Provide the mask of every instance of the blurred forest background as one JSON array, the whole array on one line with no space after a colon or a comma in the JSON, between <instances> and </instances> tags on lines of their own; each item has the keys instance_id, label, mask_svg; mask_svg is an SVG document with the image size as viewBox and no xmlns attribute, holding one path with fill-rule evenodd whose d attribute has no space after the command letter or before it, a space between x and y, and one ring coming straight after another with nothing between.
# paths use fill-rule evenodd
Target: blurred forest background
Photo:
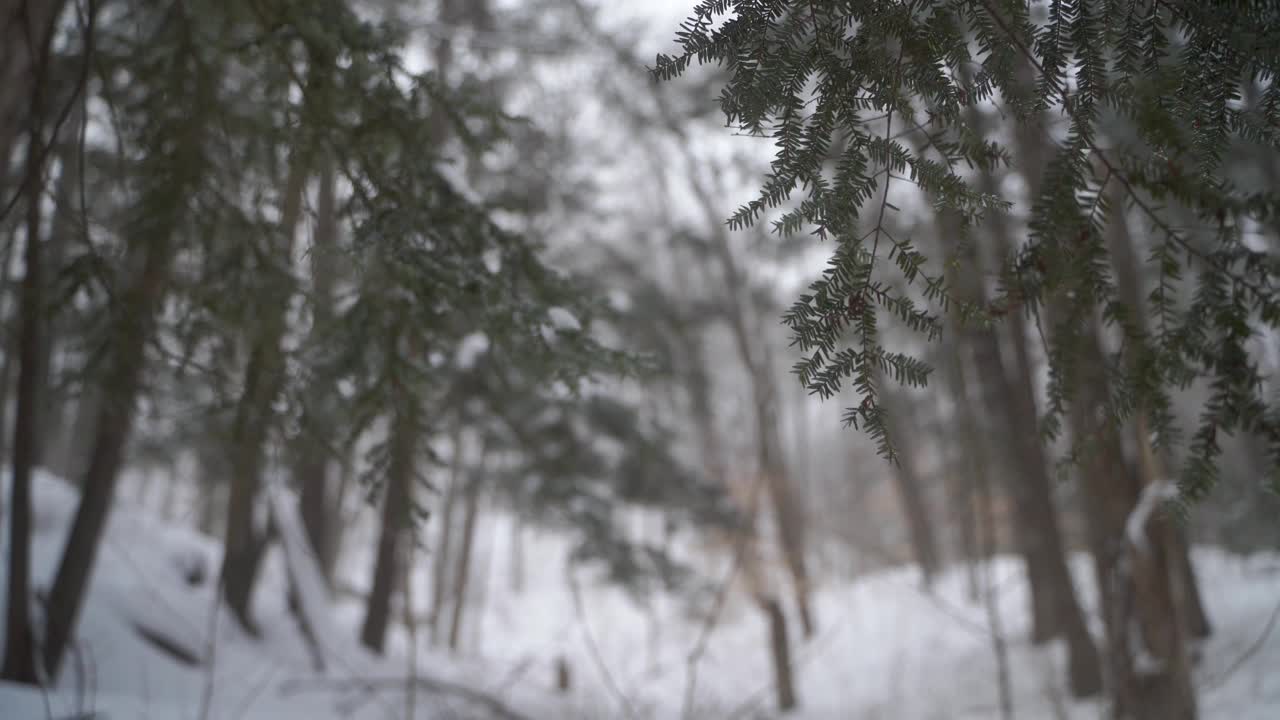
<instances>
[{"instance_id":1,"label":"blurred forest background","mask_svg":"<svg viewBox=\"0 0 1280 720\"><path fill-rule=\"evenodd\" d=\"M1051 140L1020 132L996 101L969 106L967 122L1008 147L1009 163L957 170L1015 207L962 244L956 217L904 183L874 192L883 228L912 242L960 298L989 310L984 321L947 313L938 339L882 311L879 340L934 367L927 386L873 378L888 440L845 426L867 399L855 384L816 394L795 379L801 355L781 318L828 263L833 243L725 221L759 194L776 142L728 127L718 102L730 71L712 64L662 82L649 70L690 12L690 2L601 3L590 0L0 0L0 442L4 455L4 650L0 716L41 717L824 717L1280 717L1280 503L1276 460L1260 432L1214 435L1217 484L1188 500L1163 479L1190 455L1186 443L1153 443L1140 413L1116 422L1094 411L1112 391L1115 332L1091 325L1073 370L1081 385L1055 440L1038 431L1054 398L1045 330L997 288L1005 261L1021 247ZM1166 287L1158 234L1117 196L1101 259L1140 325L1154 287ZM1274 144L1225 135L1222 163L1237 186L1275 194L1280 160ZM1245 316L1240 362L1256 369L1275 416L1280 350L1273 319ZM1192 428L1218 391L1203 377L1173 390L1168 415ZM1274 300L1279 229L1274 215L1244 224L1244 244L1263 259ZM1234 82L1239 107L1278 108L1274 75ZM1170 202L1164 216L1193 235L1205 218ZM923 153L931 136L875 127ZM1191 280L1168 285L1183 306L1199 296Z\"/></svg>"}]
</instances>

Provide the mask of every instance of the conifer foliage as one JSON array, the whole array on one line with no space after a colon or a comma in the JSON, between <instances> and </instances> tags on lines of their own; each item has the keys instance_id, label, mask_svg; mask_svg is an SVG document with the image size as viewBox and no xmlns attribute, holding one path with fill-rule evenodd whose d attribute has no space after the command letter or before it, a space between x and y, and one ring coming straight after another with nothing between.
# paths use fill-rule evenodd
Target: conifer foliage
<instances>
[{"instance_id":1,"label":"conifer foliage","mask_svg":"<svg viewBox=\"0 0 1280 720\"><path fill-rule=\"evenodd\" d=\"M768 220L781 237L807 232L835 244L828 266L783 318L803 356L793 370L809 391L829 398L850 382L864 399L845 416L876 439L882 454L894 457L876 384L877 373L910 386L925 384L931 368L916 356L887 349L878 336L889 315L931 340L941 334L949 308L970 322L990 323L1009 313L1028 313L1047 343L1052 371L1043 430L1054 438L1071 398L1082 335L1098 315L1111 338L1104 417L1118 423L1136 415L1146 417L1156 446L1187 447L1179 482L1184 500L1197 499L1214 486L1219 433L1251 432L1267 443L1273 467L1280 465L1280 407L1268 396L1249 344L1280 326L1280 256L1257 240L1258 228L1275 229L1279 197L1274 187L1258 187L1225 158L1251 147L1273 152L1280 146L1280 5L1262 0L1209 4L1184 0L916 0L886 3L879 0L704 0L678 31L679 54L658 56L653 73L666 81L686 73L693 63L721 65L729 75L719 101L729 124L748 134L773 137L777 149L760 194L727 220L736 229ZM928 257L905 235L891 233L885 217L908 210L893 201L913 190L939 212L954 216L961 246L983 242L979 224L999 212L1026 221L1025 242L1003 262L999 291L990 302L963 305L948 292L947 271L979 272L954 257ZM1046 155L1035 198L979 191L974 171L1015 163L1007 137L986 135L974 119L998 111L1012 133L1038 133ZM1107 246L1107 228L1126 221L1147 231L1145 310L1122 302ZM1172 417L1170 394L1198 380L1209 383L1210 397L1187 439Z\"/></svg>"}]
</instances>

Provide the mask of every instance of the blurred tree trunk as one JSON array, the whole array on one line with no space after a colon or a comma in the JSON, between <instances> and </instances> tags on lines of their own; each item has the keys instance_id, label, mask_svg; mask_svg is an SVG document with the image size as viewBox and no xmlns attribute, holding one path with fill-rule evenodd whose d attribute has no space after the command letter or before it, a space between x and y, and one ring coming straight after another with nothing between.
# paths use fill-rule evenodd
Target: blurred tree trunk
<instances>
[{"instance_id":1,"label":"blurred tree trunk","mask_svg":"<svg viewBox=\"0 0 1280 720\"><path fill-rule=\"evenodd\" d=\"M438 537L438 542L432 569L432 592L429 616L429 630L432 643L436 643L440 637L440 626L448 593L449 571L453 558L451 550L454 528L455 507L462 483L465 458L463 451L463 425L459 417L454 427L452 438L453 455L451 462L449 483L445 491L441 516L441 525Z\"/></svg>"},{"instance_id":2,"label":"blurred tree trunk","mask_svg":"<svg viewBox=\"0 0 1280 720\"><path fill-rule=\"evenodd\" d=\"M325 569L326 576L333 579L335 588L337 583L337 573L340 567L347 527L352 524L346 521L347 498L355 480L354 476L356 460L353 456L355 451L353 442L340 450L340 455L336 487L331 499L330 551L328 558L329 565Z\"/></svg>"},{"instance_id":3,"label":"blurred tree trunk","mask_svg":"<svg viewBox=\"0 0 1280 720\"><path fill-rule=\"evenodd\" d=\"M40 418L45 387L40 382L43 373L40 366L45 320L45 282L43 263L45 252L41 242L41 201L44 183L43 147L40 138L42 125L38 110L32 116L23 189L26 199L25 265L19 305L20 331L17 353L18 358L17 401L14 421L9 518L9 550L5 649L0 678L35 685L37 678L34 637L30 614L31 493L32 473L41 451ZM38 80L31 99L39 107L42 98ZM43 57L47 60L47 45Z\"/></svg>"},{"instance_id":4,"label":"blurred tree trunk","mask_svg":"<svg viewBox=\"0 0 1280 720\"><path fill-rule=\"evenodd\" d=\"M278 276L262 299L256 325L249 331L250 345L243 390L237 404L230 440L230 489L220 582L223 597L234 617L249 634L256 636L259 632L252 616L252 596L268 538L255 522L256 507L263 474L264 448L273 424L273 405L283 386L285 368L281 344L286 328L286 313L292 291L289 272L307 172L301 154L295 152L291 160L284 192L278 233L279 247L273 248L266 256L278 266L270 269Z\"/></svg>"},{"instance_id":5,"label":"blurred tree trunk","mask_svg":"<svg viewBox=\"0 0 1280 720\"><path fill-rule=\"evenodd\" d=\"M377 653L383 653L391 609L391 601L400 560L401 544L411 524L414 467L420 429L412 399L406 399L393 418L388 450L390 454L382 510L381 527L377 549L372 583L360 636L362 644Z\"/></svg>"},{"instance_id":6,"label":"blurred tree trunk","mask_svg":"<svg viewBox=\"0 0 1280 720\"><path fill-rule=\"evenodd\" d=\"M67 401L64 390L54 381L53 360L56 356L63 298L59 297L59 282L73 238L82 223L87 221L77 204L75 191L81 178L81 159L77 141L84 121L84 102L76 102L57 139L57 156L59 171L54 193L55 207L44 259L47 304L45 328L41 338L38 385L46 392L40 428L42 440L38 464L51 469L52 454L63 450L59 441L63 434L63 425Z\"/></svg>"},{"instance_id":7,"label":"blurred tree trunk","mask_svg":"<svg viewBox=\"0 0 1280 720\"><path fill-rule=\"evenodd\" d=\"M31 115L34 106L31 101L48 55L47 50L66 0L0 0L0 189L5 190L2 203L8 203L9 194L5 186L14 143L23 131L31 127Z\"/></svg>"},{"instance_id":8,"label":"blurred tree trunk","mask_svg":"<svg viewBox=\"0 0 1280 720\"><path fill-rule=\"evenodd\" d=\"M1197 717L1196 700L1191 678L1184 629L1171 579L1174 574L1164 534L1172 531L1172 521L1157 508L1142 530L1143 548L1134 547L1127 534L1127 526L1144 490L1139 480L1129 470L1124 460L1120 430L1111 423L1100 425L1092 410L1103 400L1107 380L1103 369L1105 360L1096 335L1096 326L1090 325L1082 336L1084 341L1073 382L1077 396L1069 411L1074 443L1087 442L1091 450L1078 474L1086 494L1088 529L1107 630L1107 653L1111 691L1116 717L1137 720L1193 720Z\"/></svg>"},{"instance_id":9,"label":"blurred tree trunk","mask_svg":"<svg viewBox=\"0 0 1280 720\"><path fill-rule=\"evenodd\" d=\"M332 486L332 446L335 436L332 419L333 408L332 385L312 382L305 390L307 398L302 431L294 444L294 483L299 489L299 507L304 528L328 583L332 588L336 549L339 502ZM319 169L315 230L310 251L312 283L311 301L312 319L309 342L317 347L333 320L332 295L336 272L334 264L337 247L338 221L336 206L335 176L331 161L324 161Z\"/></svg>"},{"instance_id":10,"label":"blurred tree trunk","mask_svg":"<svg viewBox=\"0 0 1280 720\"><path fill-rule=\"evenodd\" d=\"M45 636L44 661L49 677L55 677L78 618L113 496L126 445L133 426L135 405L142 381L147 345L153 332L155 316L162 303L169 277L173 250L172 239L157 237L141 245L141 269L132 283L116 296L120 306L112 333L113 342L99 386L105 400L98 404L92 447L82 485L83 493L64 548L49 598ZM163 223L177 218L149 218L148 223ZM171 192L185 183L177 182L159 192ZM193 159L180 157L193 167L197 164Z\"/></svg>"},{"instance_id":11,"label":"blurred tree trunk","mask_svg":"<svg viewBox=\"0 0 1280 720\"><path fill-rule=\"evenodd\" d=\"M989 485L989 470L988 450L965 374L965 365L962 358L968 352L960 336L950 339L943 351L944 378L954 402L955 414L952 421L959 431L957 438L962 460L959 479L953 476L948 484L951 510L955 513L960 545L966 565L966 582L968 595L974 603L981 599L982 589L979 585L978 564L988 559L986 554L995 543L979 542L995 529L983 527L984 512L989 513L990 508L979 508L976 491ZM960 323L958 313L953 313L953 322Z\"/></svg>"},{"instance_id":12,"label":"blurred tree trunk","mask_svg":"<svg viewBox=\"0 0 1280 720\"><path fill-rule=\"evenodd\" d=\"M1118 296L1131 310L1130 315L1136 331L1144 337L1148 335L1149 327L1145 298L1146 293L1141 276L1141 267L1135 247L1136 239L1130 234L1126 216L1118 210L1107 229L1109 249L1112 257ZM1180 605L1185 611L1184 621L1192 637L1203 638L1211 634L1211 625L1205 609L1190 556L1185 531L1176 521L1171 521L1174 526L1168 535L1170 559L1176 566L1177 591L1181 594ZM1138 428L1145 422L1146 409L1140 405L1136 410L1140 421L1132 424L1133 440L1139 450L1140 457L1151 439ZM1110 191L1115 208L1124 208L1124 190L1117 186ZM1145 485L1161 478L1146 477ZM1166 453L1161 462L1167 465L1169 461Z\"/></svg>"},{"instance_id":13,"label":"blurred tree trunk","mask_svg":"<svg viewBox=\"0 0 1280 720\"><path fill-rule=\"evenodd\" d=\"M737 557L747 589L756 605L762 611L769 633L769 651L774 670L778 707L785 712L798 705L792 674L790 639L781 605L766 580L759 556L756 522L759 500L758 487L743 488L731 482L727 473L721 440L716 428L710 393L711 387L699 338L688 337L686 342L677 344L684 352L685 368L684 377L705 469L710 476L720 482L743 516L745 524L729 535L733 552ZM675 328L682 334L686 327ZM757 485L763 480L758 479L753 482Z\"/></svg>"},{"instance_id":14,"label":"blurred tree trunk","mask_svg":"<svg viewBox=\"0 0 1280 720\"><path fill-rule=\"evenodd\" d=\"M898 462L893 468L895 483L911 539L913 551L926 587L931 587L940 566L938 548L922 481L916 463L915 449L912 445L913 434L907 430L912 424L909 404L901 396L891 392L883 392L881 400L886 409L888 428L898 451ZM880 387L888 387L883 382Z\"/></svg>"},{"instance_id":15,"label":"blurred tree trunk","mask_svg":"<svg viewBox=\"0 0 1280 720\"><path fill-rule=\"evenodd\" d=\"M1080 697L1096 694L1102 689L1100 660L1080 607L1067 563L1052 494L1052 485L1040 436L1034 392L1025 374L1008 370L1002 356L999 338L993 328L974 328L966 332L972 345L977 375L987 400L985 406L994 418L1000 419L1004 436L1011 439L1012 466L1006 474L1005 490L1013 503L1015 535L1023 551L1031 593L1033 617L1033 641L1042 642L1059 635L1067 641L1069 653L1068 681L1073 695ZM965 278L964 296L981 302L984 296L977 274L982 262L969 247L970 268ZM1021 322L1015 319L1013 343L1025 343ZM993 223L992 231L998 238L1008 238L1007 227Z\"/></svg>"},{"instance_id":16,"label":"blurred tree trunk","mask_svg":"<svg viewBox=\"0 0 1280 720\"><path fill-rule=\"evenodd\" d=\"M198 503L198 516L197 527L201 532L211 537L218 535L217 517L225 516L225 512L219 513L218 489L221 485L224 474L219 469L221 460L219 450L214 443L197 441L195 452L195 469Z\"/></svg>"},{"instance_id":17,"label":"blurred tree trunk","mask_svg":"<svg viewBox=\"0 0 1280 720\"><path fill-rule=\"evenodd\" d=\"M82 389L80 395L75 404L74 419L64 442L65 452L63 456L51 470L77 485L82 482L90 460L94 438L94 426L100 413L104 395L100 387L93 383L87 383Z\"/></svg>"},{"instance_id":18,"label":"blurred tree trunk","mask_svg":"<svg viewBox=\"0 0 1280 720\"><path fill-rule=\"evenodd\" d=\"M468 581L471 571L471 566L479 507L479 498L483 480L483 472L485 449L482 442L479 461L481 467L476 476L468 478L465 482L464 497L464 514L461 541L452 590L453 597L452 614L448 638L448 648L455 653L459 647L461 627L467 602Z\"/></svg>"},{"instance_id":19,"label":"blurred tree trunk","mask_svg":"<svg viewBox=\"0 0 1280 720\"><path fill-rule=\"evenodd\" d=\"M774 664L778 707L781 712L786 712L795 708L797 704L790 654L790 644L784 615L776 598L767 598L759 602L768 622L770 634L770 646Z\"/></svg>"},{"instance_id":20,"label":"blurred tree trunk","mask_svg":"<svg viewBox=\"0 0 1280 720\"><path fill-rule=\"evenodd\" d=\"M804 520L794 484L788 476L779 433L777 391L772 375L772 354L763 333L751 331L754 316L741 296L746 287L722 223L711 226L729 299L726 314L739 358L748 374L756 424L755 434L758 469L763 474L773 510L773 517L784 560L791 576L798 611L805 636L810 638L817 630L810 604L805 544ZM709 191L699 185L698 195L709 221L716 215Z\"/></svg>"},{"instance_id":21,"label":"blurred tree trunk","mask_svg":"<svg viewBox=\"0 0 1280 720\"><path fill-rule=\"evenodd\" d=\"M996 554L996 535L997 525L994 510L994 499L990 479L983 471L975 475L974 485L977 507L976 514L978 521L978 552L983 557L980 587L980 593L987 618L992 649L995 660L998 697L1001 720L1013 719L1012 681L1009 663L1007 641L1003 630L996 589L992 580L992 561ZM980 461L977 465L979 471L982 467Z\"/></svg>"},{"instance_id":22,"label":"blurred tree trunk","mask_svg":"<svg viewBox=\"0 0 1280 720\"><path fill-rule=\"evenodd\" d=\"M13 384L11 381L16 357L17 336L10 322L8 309L11 288L14 278L10 270L13 251L17 244L17 234L20 224L15 223L0 253L0 312L0 340L3 344L4 357L0 367L0 449L6 462L10 459L11 439L8 428L9 414L9 394Z\"/></svg>"}]
</instances>

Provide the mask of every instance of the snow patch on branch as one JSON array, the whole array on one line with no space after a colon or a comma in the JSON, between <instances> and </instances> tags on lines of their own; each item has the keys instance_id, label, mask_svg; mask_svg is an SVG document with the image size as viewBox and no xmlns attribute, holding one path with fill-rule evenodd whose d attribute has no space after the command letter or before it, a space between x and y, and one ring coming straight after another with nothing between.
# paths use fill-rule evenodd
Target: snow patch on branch
<instances>
[{"instance_id":1,"label":"snow patch on branch","mask_svg":"<svg viewBox=\"0 0 1280 720\"><path fill-rule=\"evenodd\" d=\"M1128 642L1133 672L1140 677L1154 677L1163 674L1166 670L1166 664L1164 660L1157 657L1150 651L1144 640L1142 631L1137 621L1131 621L1129 625Z\"/></svg>"},{"instance_id":2,"label":"snow patch on branch","mask_svg":"<svg viewBox=\"0 0 1280 720\"><path fill-rule=\"evenodd\" d=\"M1125 532L1128 540L1139 552L1146 553L1148 548L1145 530L1154 512L1161 502L1177 498L1179 493L1176 487L1166 479L1160 478L1145 487L1137 504L1128 516L1125 525Z\"/></svg>"},{"instance_id":3,"label":"snow patch on branch","mask_svg":"<svg viewBox=\"0 0 1280 720\"><path fill-rule=\"evenodd\" d=\"M571 311L559 306L552 306L547 311L548 317L554 329L558 331L563 331L574 332L583 330L581 324L577 317Z\"/></svg>"}]
</instances>

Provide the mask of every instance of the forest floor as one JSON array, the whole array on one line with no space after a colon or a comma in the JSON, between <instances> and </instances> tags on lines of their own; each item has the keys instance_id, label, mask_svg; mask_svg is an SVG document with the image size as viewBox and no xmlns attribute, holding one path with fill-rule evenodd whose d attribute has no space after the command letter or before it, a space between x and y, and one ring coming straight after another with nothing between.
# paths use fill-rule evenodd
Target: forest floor
<instances>
[{"instance_id":1,"label":"forest floor","mask_svg":"<svg viewBox=\"0 0 1280 720\"><path fill-rule=\"evenodd\" d=\"M491 513L478 536L476 590L460 653L452 656L421 639L411 668L408 633L396 624L385 657L372 656L355 642L362 611L358 601L310 602L308 613L318 613L323 671L316 671L313 656L287 604L284 553L272 551L265 562L254 605L262 636L252 640L215 606L214 583L221 543L125 500L114 509L80 624L75 650L49 692L0 683L0 718L69 718L95 710L102 719L350 718L615 718L775 718L766 630L761 614L734 593L711 629L679 598L659 593L640 600L581 571L566 583L567 540L555 534L525 532L523 587L512 588L511 522L501 513ZM968 599L963 572L946 573L927 594L912 568L867 573L855 581L823 585L814 595L819 628L813 639L793 638L800 709L786 717L813 719L943 720L999 717L991 630L985 607ZM1272 720L1280 714L1280 555L1233 556L1199 547L1194 558L1214 626L1197 669L1203 717L1213 720ZM1101 718L1097 703L1072 703L1062 688L1061 648L1028 645L1024 590L1015 562L993 562L990 574L1008 647L1014 718ZM49 586L76 501L76 492L63 481L38 472L35 483L33 569L37 589ZM551 692L560 658L569 671L572 689L562 695ZM1074 562L1083 597L1093 596L1087 558ZM367 558L352 553L343 562L356 578ZM697 658L696 682L690 692L690 658ZM7 547L0 561L0 580L7 576Z\"/></svg>"}]
</instances>

